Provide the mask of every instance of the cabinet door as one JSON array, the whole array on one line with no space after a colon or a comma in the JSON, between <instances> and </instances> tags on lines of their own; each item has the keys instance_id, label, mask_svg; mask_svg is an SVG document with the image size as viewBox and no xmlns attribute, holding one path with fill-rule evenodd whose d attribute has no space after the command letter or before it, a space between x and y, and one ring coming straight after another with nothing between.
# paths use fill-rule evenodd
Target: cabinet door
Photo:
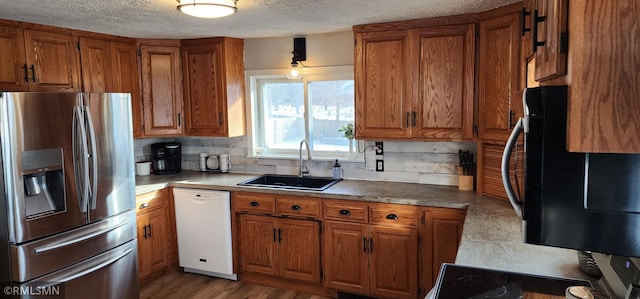
<instances>
[{"instance_id":1,"label":"cabinet door","mask_svg":"<svg viewBox=\"0 0 640 299\"><path fill-rule=\"evenodd\" d=\"M239 240L241 271L246 272L260 273L271 275L277 275L277 271L278 243L277 218L273 217L240 214Z\"/></svg>"},{"instance_id":2,"label":"cabinet door","mask_svg":"<svg viewBox=\"0 0 640 299\"><path fill-rule=\"evenodd\" d=\"M320 283L320 235L319 222L310 220L280 219L278 224L279 254L279 274L281 277L309 282Z\"/></svg>"},{"instance_id":3,"label":"cabinet door","mask_svg":"<svg viewBox=\"0 0 640 299\"><path fill-rule=\"evenodd\" d=\"M415 39L418 44L417 50L418 64L418 81L413 90L418 93L413 97L418 101L414 105L417 112L413 136L431 139L460 140L469 140L473 138L473 120L475 53L475 25L471 24L464 25L431 27L414 30Z\"/></svg>"},{"instance_id":4,"label":"cabinet door","mask_svg":"<svg viewBox=\"0 0 640 299\"><path fill-rule=\"evenodd\" d=\"M167 221L166 209L157 209L146 213L142 213L137 215L138 235L138 247L139 275L139 279L143 279L156 272L164 270L167 264L168 241L167 237L169 233Z\"/></svg>"},{"instance_id":5,"label":"cabinet door","mask_svg":"<svg viewBox=\"0 0 640 299\"><path fill-rule=\"evenodd\" d=\"M144 136L178 135L183 133L183 126L181 125L182 109L182 98L180 58L180 51L178 46L146 46L141 46L142 61L141 65L142 73L143 95L144 127Z\"/></svg>"},{"instance_id":6,"label":"cabinet door","mask_svg":"<svg viewBox=\"0 0 640 299\"><path fill-rule=\"evenodd\" d=\"M417 294L418 283L417 279L418 273L417 253L418 247L418 239L417 230L412 228L377 226L370 226L371 241L369 249L371 256L370 283L370 293L374 295L395 298L415 298Z\"/></svg>"},{"instance_id":7,"label":"cabinet door","mask_svg":"<svg viewBox=\"0 0 640 299\"><path fill-rule=\"evenodd\" d=\"M369 274L368 261L369 255L367 252L368 243L367 234L367 224L344 223L331 221L325 221L323 258L325 270L325 286L328 288L350 292L361 293L367 293L368 289Z\"/></svg>"},{"instance_id":8,"label":"cabinet door","mask_svg":"<svg viewBox=\"0 0 640 299\"><path fill-rule=\"evenodd\" d=\"M481 22L480 27L478 104L479 122L479 138L507 141L511 125L515 123L515 116L510 118L510 114L514 109L510 106L513 101L522 101L518 94L520 94L518 87L519 63L519 17L517 13Z\"/></svg>"},{"instance_id":9,"label":"cabinet door","mask_svg":"<svg viewBox=\"0 0 640 299\"><path fill-rule=\"evenodd\" d=\"M361 139L384 138L410 138L410 131L412 107L411 92L411 38L408 30L399 30L396 31L371 32L356 34L355 72L356 92L355 100L356 112L356 138Z\"/></svg>"},{"instance_id":10,"label":"cabinet door","mask_svg":"<svg viewBox=\"0 0 640 299\"><path fill-rule=\"evenodd\" d=\"M538 10L538 14L545 17L544 21L537 23L534 22L532 26L537 26L537 41L544 42L544 45L536 47L535 58L535 80L540 81L565 75L567 70L567 49L565 44L563 49L561 34L565 35L565 43L567 36L567 0L537 0L536 6L532 15Z\"/></svg>"},{"instance_id":11,"label":"cabinet door","mask_svg":"<svg viewBox=\"0 0 640 299\"><path fill-rule=\"evenodd\" d=\"M203 45L183 46L182 51L183 75L186 133L190 135L209 136L225 136L227 132L225 123L226 103L224 89L224 65L222 40L219 42Z\"/></svg>"},{"instance_id":12,"label":"cabinet door","mask_svg":"<svg viewBox=\"0 0 640 299\"><path fill-rule=\"evenodd\" d=\"M30 91L80 91L80 76L78 56L75 43L72 36L64 34L26 30L25 35L26 60L29 67L29 81Z\"/></svg>"},{"instance_id":13,"label":"cabinet door","mask_svg":"<svg viewBox=\"0 0 640 299\"><path fill-rule=\"evenodd\" d=\"M501 168L502 155L504 150L505 143L481 142L478 145L478 175L477 192L480 194L498 198L507 199L506 192L502 181ZM510 163L510 179L513 186L516 194L520 194L521 198L524 194L524 154L523 137L518 141L518 147L513 151ZM515 190L518 186L521 191Z\"/></svg>"},{"instance_id":14,"label":"cabinet door","mask_svg":"<svg viewBox=\"0 0 640 299\"><path fill-rule=\"evenodd\" d=\"M466 211L457 209L427 208L424 212L424 222L421 235L423 241L421 245L420 252L422 269L421 270L421 290L428 292L435 284L442 263L453 263L455 260L462 232ZM423 296L427 294L419 294Z\"/></svg>"},{"instance_id":15,"label":"cabinet door","mask_svg":"<svg viewBox=\"0 0 640 299\"><path fill-rule=\"evenodd\" d=\"M0 27L0 61L3 61L0 65L0 90L5 91L28 91L28 86L27 82L29 77L27 63L26 65L24 35L23 30L10 27Z\"/></svg>"},{"instance_id":16,"label":"cabinet door","mask_svg":"<svg viewBox=\"0 0 640 299\"><path fill-rule=\"evenodd\" d=\"M112 91L112 85L113 75L111 69L112 58L111 55L111 42L102 40L86 38L80 38L80 47L82 74L83 91L90 92L108 92Z\"/></svg>"},{"instance_id":17,"label":"cabinet door","mask_svg":"<svg viewBox=\"0 0 640 299\"><path fill-rule=\"evenodd\" d=\"M112 59L111 63L113 84L111 92L125 92L131 94L132 110L133 132L133 137L141 137L143 124L142 119L142 105L138 72L137 54L137 50L134 43L120 42L111 42Z\"/></svg>"},{"instance_id":18,"label":"cabinet door","mask_svg":"<svg viewBox=\"0 0 640 299\"><path fill-rule=\"evenodd\" d=\"M640 16L640 7L637 0L619 0L617 1L572 1L569 18L570 25L569 44L572 60L570 73L572 73L569 95L568 120L568 150L579 152L631 153L640 153L640 74L639 70L640 58L638 46L640 42L638 23Z\"/></svg>"}]
</instances>

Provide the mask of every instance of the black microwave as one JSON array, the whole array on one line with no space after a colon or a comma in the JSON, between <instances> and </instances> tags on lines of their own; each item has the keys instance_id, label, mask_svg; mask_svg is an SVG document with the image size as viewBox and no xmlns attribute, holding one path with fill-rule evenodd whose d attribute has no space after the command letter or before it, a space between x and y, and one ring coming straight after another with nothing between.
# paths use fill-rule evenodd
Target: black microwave
<instances>
[{"instance_id":1,"label":"black microwave","mask_svg":"<svg viewBox=\"0 0 640 299\"><path fill-rule=\"evenodd\" d=\"M566 151L567 93L567 86L549 86L525 90L524 97L525 116L519 120L505 147L502 164L502 173L505 189L512 205L523 221L523 236L526 243L592 251L608 254L630 256L640 256L640 154L575 153ZM521 131L525 133L524 150L525 158L524 198L517 197L509 180L509 161L512 150Z\"/></svg>"}]
</instances>

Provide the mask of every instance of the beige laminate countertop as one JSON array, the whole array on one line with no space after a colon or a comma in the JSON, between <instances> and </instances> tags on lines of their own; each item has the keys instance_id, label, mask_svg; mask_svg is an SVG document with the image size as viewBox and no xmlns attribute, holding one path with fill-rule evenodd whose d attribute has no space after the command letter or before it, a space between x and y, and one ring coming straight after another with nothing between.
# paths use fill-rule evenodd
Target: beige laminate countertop
<instances>
[{"instance_id":1,"label":"beige laminate countertop","mask_svg":"<svg viewBox=\"0 0 640 299\"><path fill-rule=\"evenodd\" d=\"M521 222L507 201L479 196L469 191L458 191L455 187L405 183L352 180L344 180L322 192L314 191L286 190L255 187L236 186L241 182L257 176L256 174L239 174L203 173L195 171L183 171L179 174L167 175L136 176L136 195L161 189L168 186L233 191L252 191L264 193L285 194L375 202L384 202L425 206L467 209L461 241L456 260L456 264L539 275L585 279L586 277L579 271L577 255L574 250L524 244L522 240Z\"/></svg>"}]
</instances>

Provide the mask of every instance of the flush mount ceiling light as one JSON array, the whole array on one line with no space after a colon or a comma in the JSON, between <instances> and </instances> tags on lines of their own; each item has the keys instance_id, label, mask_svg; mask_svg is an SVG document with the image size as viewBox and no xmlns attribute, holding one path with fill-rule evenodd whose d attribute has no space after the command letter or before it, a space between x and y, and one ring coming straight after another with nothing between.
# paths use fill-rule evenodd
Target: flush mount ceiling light
<instances>
[{"instance_id":1,"label":"flush mount ceiling light","mask_svg":"<svg viewBox=\"0 0 640 299\"><path fill-rule=\"evenodd\" d=\"M189 15L202 18L218 18L228 16L238 11L236 6L237 0L177 0L178 4L177 9L182 12Z\"/></svg>"},{"instance_id":2,"label":"flush mount ceiling light","mask_svg":"<svg viewBox=\"0 0 640 299\"><path fill-rule=\"evenodd\" d=\"M301 79L300 68L298 68L298 62L306 61L306 37L298 37L294 39L294 48L292 53L293 55L292 59L290 73L286 76L290 79ZM303 66L301 62L300 65Z\"/></svg>"}]
</instances>

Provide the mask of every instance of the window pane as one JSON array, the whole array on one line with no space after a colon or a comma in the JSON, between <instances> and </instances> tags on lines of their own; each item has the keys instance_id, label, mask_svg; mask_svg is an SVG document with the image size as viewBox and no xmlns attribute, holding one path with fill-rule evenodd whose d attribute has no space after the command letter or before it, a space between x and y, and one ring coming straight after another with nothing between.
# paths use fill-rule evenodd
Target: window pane
<instances>
[{"instance_id":1,"label":"window pane","mask_svg":"<svg viewBox=\"0 0 640 299\"><path fill-rule=\"evenodd\" d=\"M309 98L311 110L309 114L310 120L310 131L312 142L313 150L328 151L348 151L348 139L345 138L343 133L338 131L343 125L354 122L354 80L328 80L326 81L315 81L309 82Z\"/></svg>"},{"instance_id":2,"label":"window pane","mask_svg":"<svg viewBox=\"0 0 640 299\"><path fill-rule=\"evenodd\" d=\"M263 134L257 131L256 142L258 146L270 149L296 149L300 141L305 138L304 103L304 86L302 82L261 82L260 103L259 101L261 121L263 130Z\"/></svg>"}]
</instances>

